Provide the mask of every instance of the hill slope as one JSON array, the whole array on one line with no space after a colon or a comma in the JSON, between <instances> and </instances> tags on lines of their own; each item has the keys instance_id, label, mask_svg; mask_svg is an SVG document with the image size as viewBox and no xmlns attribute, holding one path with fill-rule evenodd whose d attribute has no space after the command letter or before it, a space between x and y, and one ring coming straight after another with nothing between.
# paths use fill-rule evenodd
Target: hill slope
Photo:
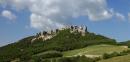
<instances>
[{"instance_id":1,"label":"hill slope","mask_svg":"<svg viewBox=\"0 0 130 62\"><path fill-rule=\"evenodd\" d=\"M0 50L0 62L7 62L15 59L18 58L21 60L30 60L33 55L43 52L53 50L62 52L65 51L71 50L78 49L86 47L90 45L105 44L116 44L116 41L114 40L101 35L97 35L93 33L86 32L85 34L87 35L83 36L78 32L70 33L70 29L67 29L59 31L59 33L57 33L57 35L51 39L44 41L41 39L35 40L34 44L33 42L32 44L31 41L34 37L35 39L35 36L31 36L18 41L18 42L10 44L6 46L1 47Z\"/></svg>"},{"instance_id":2,"label":"hill slope","mask_svg":"<svg viewBox=\"0 0 130 62\"><path fill-rule=\"evenodd\" d=\"M130 40L122 42L118 43L121 45L125 45L129 47L130 49Z\"/></svg>"},{"instance_id":3,"label":"hill slope","mask_svg":"<svg viewBox=\"0 0 130 62\"><path fill-rule=\"evenodd\" d=\"M124 55L126 56L121 56L108 59L99 61L97 62L130 62L130 55Z\"/></svg>"},{"instance_id":4,"label":"hill slope","mask_svg":"<svg viewBox=\"0 0 130 62\"><path fill-rule=\"evenodd\" d=\"M123 46L107 45L103 44L101 45L96 45L90 46L80 49L72 50L63 52L64 56L70 56L83 55L99 55L99 56L104 54L105 53L118 52L125 51L123 50L128 50L128 48L126 48Z\"/></svg>"}]
</instances>

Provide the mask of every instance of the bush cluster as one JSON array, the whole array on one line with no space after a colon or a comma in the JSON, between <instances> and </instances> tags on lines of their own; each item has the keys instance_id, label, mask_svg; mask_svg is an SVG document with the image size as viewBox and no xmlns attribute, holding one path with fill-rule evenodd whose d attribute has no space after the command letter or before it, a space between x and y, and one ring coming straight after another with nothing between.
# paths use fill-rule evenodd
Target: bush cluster
<instances>
[{"instance_id":1,"label":"bush cluster","mask_svg":"<svg viewBox=\"0 0 130 62\"><path fill-rule=\"evenodd\" d=\"M108 59L113 57L122 56L126 55L130 53L130 50L125 50L127 51L117 52L110 53L106 53L103 55L103 59Z\"/></svg>"},{"instance_id":2,"label":"bush cluster","mask_svg":"<svg viewBox=\"0 0 130 62\"><path fill-rule=\"evenodd\" d=\"M84 56L79 56L77 57L67 57L55 58L49 59L45 59L39 60L42 62L96 62L96 61L100 59L98 58L88 58ZM36 62L35 59L34 62Z\"/></svg>"}]
</instances>

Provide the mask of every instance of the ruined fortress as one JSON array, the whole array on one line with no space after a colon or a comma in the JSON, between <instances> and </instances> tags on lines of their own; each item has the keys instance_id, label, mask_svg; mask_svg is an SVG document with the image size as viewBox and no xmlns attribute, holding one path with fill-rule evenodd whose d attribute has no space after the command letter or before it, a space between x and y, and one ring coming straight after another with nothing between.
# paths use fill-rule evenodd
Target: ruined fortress
<instances>
[{"instance_id":1,"label":"ruined fortress","mask_svg":"<svg viewBox=\"0 0 130 62\"><path fill-rule=\"evenodd\" d=\"M76 26L67 26L63 28L58 29L49 31L43 31L41 32L36 34L35 36L36 37L32 39L31 42L32 44L35 40L40 39L42 39L44 41L52 38L57 35L58 32L62 30L69 29L70 29L70 33L73 33L78 32L83 36L85 36L85 34L87 31L87 27L85 26L78 26L74 25Z\"/></svg>"}]
</instances>

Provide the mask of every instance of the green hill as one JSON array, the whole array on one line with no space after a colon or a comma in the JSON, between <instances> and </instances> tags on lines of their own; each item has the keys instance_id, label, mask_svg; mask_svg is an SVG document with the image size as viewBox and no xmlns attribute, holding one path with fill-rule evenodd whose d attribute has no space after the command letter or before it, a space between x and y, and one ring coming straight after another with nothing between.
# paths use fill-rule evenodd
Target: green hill
<instances>
[{"instance_id":1,"label":"green hill","mask_svg":"<svg viewBox=\"0 0 130 62\"><path fill-rule=\"evenodd\" d=\"M120 41L119 45L125 45L129 47L130 47L130 40L127 41L121 42Z\"/></svg>"},{"instance_id":2,"label":"green hill","mask_svg":"<svg viewBox=\"0 0 130 62\"><path fill-rule=\"evenodd\" d=\"M32 44L31 41L32 39L36 37L37 36L31 36L18 41L19 42L14 43L1 47L0 48L0 62L7 62L11 61L15 59L18 59L22 61L26 61L27 59L27 61L32 59L32 56L43 52L50 51L55 51L64 52L66 51L78 49L86 47L93 45L106 44L115 45L116 43L117 42L113 39L108 38L104 36L95 34L93 33L87 32L86 31L85 36L83 36L78 32L70 33L70 29L66 29L64 30L60 30L57 34L56 36L51 39L49 39L45 41L44 41L41 39L35 40Z\"/></svg>"}]
</instances>

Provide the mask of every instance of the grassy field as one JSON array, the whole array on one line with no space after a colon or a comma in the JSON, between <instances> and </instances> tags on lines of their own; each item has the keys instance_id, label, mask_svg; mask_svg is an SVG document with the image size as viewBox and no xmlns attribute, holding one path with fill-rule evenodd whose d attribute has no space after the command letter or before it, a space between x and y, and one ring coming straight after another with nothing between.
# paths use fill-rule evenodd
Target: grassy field
<instances>
[{"instance_id":1,"label":"grassy field","mask_svg":"<svg viewBox=\"0 0 130 62\"><path fill-rule=\"evenodd\" d=\"M69 51L63 52L64 57L68 56L72 56L83 55L99 55L99 56L104 54L105 53L118 52L120 52L124 50L127 50L129 48L126 48L123 46L107 45L93 45L95 46L90 46L85 48L73 50Z\"/></svg>"},{"instance_id":2,"label":"grassy field","mask_svg":"<svg viewBox=\"0 0 130 62\"><path fill-rule=\"evenodd\" d=\"M130 55L125 55L127 56L121 56L108 59L99 61L97 62L130 62Z\"/></svg>"}]
</instances>

